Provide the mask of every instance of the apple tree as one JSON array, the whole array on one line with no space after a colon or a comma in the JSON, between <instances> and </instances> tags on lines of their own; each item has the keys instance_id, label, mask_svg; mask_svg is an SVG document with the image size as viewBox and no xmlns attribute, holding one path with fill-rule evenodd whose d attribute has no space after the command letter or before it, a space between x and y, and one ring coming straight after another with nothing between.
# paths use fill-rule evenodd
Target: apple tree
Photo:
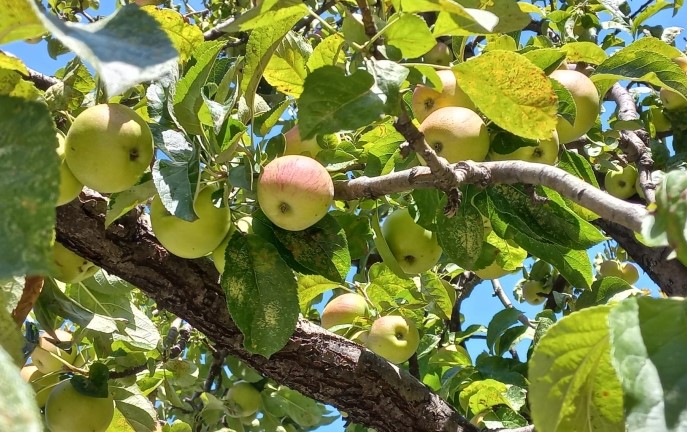
<instances>
[{"instance_id":1,"label":"apple tree","mask_svg":"<svg viewBox=\"0 0 687 432\"><path fill-rule=\"evenodd\" d=\"M0 431L313 431L343 416L347 431L687 431L687 382L683 374L687 343L687 174L687 59L680 27L670 25L683 1L625 1L329 0L117 1L113 8L95 0L0 0L0 330ZM9 43L39 44L46 57L65 59L59 71L32 70ZM468 317L464 301L486 289L503 307L497 314ZM641 269L655 284L661 295L637 287Z\"/></svg>"}]
</instances>

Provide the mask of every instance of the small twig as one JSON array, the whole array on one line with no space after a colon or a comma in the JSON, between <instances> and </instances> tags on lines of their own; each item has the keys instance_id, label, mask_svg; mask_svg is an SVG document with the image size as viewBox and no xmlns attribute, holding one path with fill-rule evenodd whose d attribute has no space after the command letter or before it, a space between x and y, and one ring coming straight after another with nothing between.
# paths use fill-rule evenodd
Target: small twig
<instances>
[{"instance_id":1,"label":"small twig","mask_svg":"<svg viewBox=\"0 0 687 432\"><path fill-rule=\"evenodd\" d=\"M380 52L378 47L382 42L381 38L377 38L377 29L370 9L366 0L355 0L361 13L364 29L367 37L373 40L372 47L372 54L377 60L384 59L384 55Z\"/></svg>"},{"instance_id":2,"label":"small twig","mask_svg":"<svg viewBox=\"0 0 687 432\"><path fill-rule=\"evenodd\" d=\"M494 294L498 297L504 307L510 309L514 308L510 300L505 293L498 279L492 279L491 282L494 290ZM536 328L536 325L530 321L528 317L522 313L518 315L518 320L524 325L531 328Z\"/></svg>"},{"instance_id":3,"label":"small twig","mask_svg":"<svg viewBox=\"0 0 687 432\"><path fill-rule=\"evenodd\" d=\"M315 19L313 15L308 15L297 22L291 31L298 32L309 25ZM318 8L314 12L315 15L321 15L336 4L338 0L327 0Z\"/></svg>"},{"instance_id":4,"label":"small twig","mask_svg":"<svg viewBox=\"0 0 687 432\"><path fill-rule=\"evenodd\" d=\"M147 363L139 365L120 371L114 371L109 373L109 378L113 379L129 377L135 375L148 369L148 364Z\"/></svg>"},{"instance_id":5,"label":"small twig","mask_svg":"<svg viewBox=\"0 0 687 432\"><path fill-rule=\"evenodd\" d=\"M39 296L44 284L44 278L41 276L27 276L25 279L24 288L20 299L17 305L12 312L12 316L15 322L19 326L21 326L33 307L35 302Z\"/></svg>"}]
</instances>

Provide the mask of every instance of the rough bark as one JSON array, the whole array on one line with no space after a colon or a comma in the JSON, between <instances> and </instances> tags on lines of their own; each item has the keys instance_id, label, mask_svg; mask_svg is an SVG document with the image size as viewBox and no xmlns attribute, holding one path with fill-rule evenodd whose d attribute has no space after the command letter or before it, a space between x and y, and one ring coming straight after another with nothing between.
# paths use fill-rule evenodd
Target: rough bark
<instances>
[{"instance_id":1,"label":"rough bark","mask_svg":"<svg viewBox=\"0 0 687 432\"><path fill-rule=\"evenodd\" d=\"M242 346L242 335L229 316L223 292L218 282L219 275L208 259L186 260L169 254L156 240L149 228L146 216L132 212L105 229L104 224L106 201L96 193L84 191L78 200L57 208L57 239L70 249L112 273L132 283L157 302L159 307L170 310L207 336L220 348L241 359L264 375L316 399L332 405L348 413L352 421L372 427L381 432L421 431L434 432L475 432L479 430L413 377L360 346L326 331L305 320L300 320L287 346L269 359L248 353Z\"/></svg>"}]
</instances>

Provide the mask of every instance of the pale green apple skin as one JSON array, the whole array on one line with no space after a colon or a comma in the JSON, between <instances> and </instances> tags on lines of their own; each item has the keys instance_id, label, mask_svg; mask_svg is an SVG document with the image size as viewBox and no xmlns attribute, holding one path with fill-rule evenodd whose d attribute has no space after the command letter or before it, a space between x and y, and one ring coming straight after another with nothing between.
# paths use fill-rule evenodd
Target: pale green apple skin
<instances>
[{"instance_id":1,"label":"pale green apple skin","mask_svg":"<svg viewBox=\"0 0 687 432\"><path fill-rule=\"evenodd\" d=\"M568 90L572 95L577 108L577 112L574 123L572 125L561 116L558 120L557 131L560 144L566 144L575 140L583 136L593 127L600 112L600 99L596 88L591 80L585 75L579 72L572 70L562 70L558 69L550 74L550 78L556 80Z\"/></svg>"},{"instance_id":2,"label":"pale green apple skin","mask_svg":"<svg viewBox=\"0 0 687 432\"><path fill-rule=\"evenodd\" d=\"M114 402L111 397L99 398L83 395L74 388L68 379L55 386L50 394L45 407L45 420L50 432L105 432L112 421L114 414Z\"/></svg>"},{"instance_id":3,"label":"pale green apple skin","mask_svg":"<svg viewBox=\"0 0 687 432\"><path fill-rule=\"evenodd\" d=\"M599 269L599 276L603 277L607 277L611 276L620 278L626 281L627 283L632 284L636 283L639 279L639 272L635 266L631 263L621 263L616 260L608 260L601 263Z\"/></svg>"},{"instance_id":4,"label":"pale green apple skin","mask_svg":"<svg viewBox=\"0 0 687 432\"><path fill-rule=\"evenodd\" d=\"M39 337L39 342L32 352L31 357L33 365L37 368L40 373L45 374L61 371L65 365L59 359L55 358L52 354L60 358L69 364L72 364L76 358L77 354L76 348L72 345L71 350L64 350L55 345L47 339L47 335L44 334ZM60 342L72 342L72 334L56 328L55 333Z\"/></svg>"},{"instance_id":5,"label":"pale green apple skin","mask_svg":"<svg viewBox=\"0 0 687 432\"><path fill-rule=\"evenodd\" d=\"M433 112L422 123L419 129L424 134L426 143L440 156L444 158L450 163L469 160L480 162L485 161L490 145L490 139L485 123L475 112L463 107L445 107Z\"/></svg>"},{"instance_id":6,"label":"pale green apple skin","mask_svg":"<svg viewBox=\"0 0 687 432\"><path fill-rule=\"evenodd\" d=\"M59 169L60 176L59 187L59 194L57 202L57 206L60 206L70 202L76 198L80 193L83 187L82 183L78 181L67 165L65 158L65 150L66 146L64 136L58 132L57 137L59 145L57 151L58 156L61 162Z\"/></svg>"},{"instance_id":7,"label":"pale green apple skin","mask_svg":"<svg viewBox=\"0 0 687 432\"><path fill-rule=\"evenodd\" d=\"M453 60L453 56L449 47L449 46L442 42L437 42L433 48L423 55L423 60L425 63L439 65L444 66L448 66L451 62Z\"/></svg>"},{"instance_id":8,"label":"pale green apple skin","mask_svg":"<svg viewBox=\"0 0 687 432\"><path fill-rule=\"evenodd\" d=\"M509 271L502 268L495 261L493 263L482 269L475 271L475 274L483 280L487 280L498 279L509 274L513 273L513 271Z\"/></svg>"},{"instance_id":9,"label":"pale green apple skin","mask_svg":"<svg viewBox=\"0 0 687 432\"><path fill-rule=\"evenodd\" d=\"M537 281L530 280L523 283L522 288L522 294L523 300L527 303L531 305L540 305L544 303L547 299L546 297L538 294L546 294L547 290L543 286L541 282Z\"/></svg>"},{"instance_id":10,"label":"pale green apple skin","mask_svg":"<svg viewBox=\"0 0 687 432\"><path fill-rule=\"evenodd\" d=\"M301 139L298 125L295 126L284 133L285 143L284 155L303 155L311 157L315 157L322 149L318 144L316 138L304 140Z\"/></svg>"},{"instance_id":11,"label":"pale green apple skin","mask_svg":"<svg viewBox=\"0 0 687 432\"><path fill-rule=\"evenodd\" d=\"M636 193L635 186L636 180L637 182L638 173L635 167L631 165L628 165L620 171L608 171L605 176L604 186L607 192L614 197L621 199L628 199Z\"/></svg>"},{"instance_id":12,"label":"pale green apple skin","mask_svg":"<svg viewBox=\"0 0 687 432\"><path fill-rule=\"evenodd\" d=\"M326 215L333 201L334 187L330 175L322 165L313 159L300 155L289 155L275 159L266 165L258 181L257 190L258 200L260 207L269 220L280 228L291 231L301 231L315 224Z\"/></svg>"},{"instance_id":13,"label":"pale green apple skin","mask_svg":"<svg viewBox=\"0 0 687 432\"><path fill-rule=\"evenodd\" d=\"M76 283L84 280L90 277L98 271L99 267L68 249L60 243L56 241L53 246L53 256L56 272L54 275L55 279L59 280L66 283Z\"/></svg>"},{"instance_id":14,"label":"pale green apple skin","mask_svg":"<svg viewBox=\"0 0 687 432\"><path fill-rule=\"evenodd\" d=\"M254 414L260 409L261 403L261 398L260 393L252 384L242 381L238 381L228 391L225 398L228 414L233 417L238 418L250 416Z\"/></svg>"},{"instance_id":15,"label":"pale green apple skin","mask_svg":"<svg viewBox=\"0 0 687 432\"><path fill-rule=\"evenodd\" d=\"M400 364L408 360L416 351L419 345L420 338L418 330L414 322L403 317L394 315L377 318L373 323L366 341L366 347L387 360L395 364Z\"/></svg>"},{"instance_id":16,"label":"pale green apple skin","mask_svg":"<svg viewBox=\"0 0 687 432\"><path fill-rule=\"evenodd\" d=\"M198 218L192 222L186 221L175 216L167 211L158 195L155 196L151 205L150 214L153 232L162 245L171 253L182 258L198 258L209 254L218 247L229 231L232 226L229 207L225 206L216 207L212 199L212 195L217 189L213 187L207 187L200 191L194 202L194 210Z\"/></svg>"},{"instance_id":17,"label":"pale green apple skin","mask_svg":"<svg viewBox=\"0 0 687 432\"><path fill-rule=\"evenodd\" d=\"M101 193L112 193L124 191L134 185L151 163L154 151L152 134L148 125L135 111L123 105L117 104L101 104L86 109L76 117L66 137L66 161L73 174L81 183Z\"/></svg>"},{"instance_id":18,"label":"pale green apple skin","mask_svg":"<svg viewBox=\"0 0 687 432\"><path fill-rule=\"evenodd\" d=\"M29 383L34 391L37 404L42 409L45 405L48 397L53 387L59 383L59 374L55 374L47 375L39 371L35 365L31 364L25 366L21 369L20 373L25 382Z\"/></svg>"},{"instance_id":19,"label":"pale green apple skin","mask_svg":"<svg viewBox=\"0 0 687 432\"><path fill-rule=\"evenodd\" d=\"M212 259L216 268L221 275L224 271L225 265L225 252L234 231L232 228L222 242L212 253ZM246 234L253 234L252 221L252 216L245 216L236 221L236 229Z\"/></svg>"},{"instance_id":20,"label":"pale green apple skin","mask_svg":"<svg viewBox=\"0 0 687 432\"><path fill-rule=\"evenodd\" d=\"M433 88L423 85L417 85L413 93L412 103L413 112L419 122L422 122L432 113L442 108L449 107L461 107L473 110L477 109L469 97L460 87L457 82L456 76L452 70L440 70L436 72L442 84L442 91L439 92Z\"/></svg>"},{"instance_id":21,"label":"pale green apple skin","mask_svg":"<svg viewBox=\"0 0 687 432\"><path fill-rule=\"evenodd\" d=\"M490 159L494 161L517 160L536 163L540 163L548 165L554 165L558 159L559 145L558 134L554 130L552 139L544 140L539 140L538 145L536 146L521 147L511 153L503 154L492 151L489 154Z\"/></svg>"},{"instance_id":22,"label":"pale green apple skin","mask_svg":"<svg viewBox=\"0 0 687 432\"><path fill-rule=\"evenodd\" d=\"M367 313L367 303L364 297L355 293L347 293L331 299L323 310L321 317L321 324L323 328L330 329L338 325L352 324L357 317L364 317Z\"/></svg>"},{"instance_id":23,"label":"pale green apple skin","mask_svg":"<svg viewBox=\"0 0 687 432\"><path fill-rule=\"evenodd\" d=\"M442 249L439 245L436 234L423 228L414 221L407 209L398 209L389 215L385 220L382 227L382 234L390 249L403 271L409 274L416 274L430 270L439 260L442 254Z\"/></svg>"}]
</instances>

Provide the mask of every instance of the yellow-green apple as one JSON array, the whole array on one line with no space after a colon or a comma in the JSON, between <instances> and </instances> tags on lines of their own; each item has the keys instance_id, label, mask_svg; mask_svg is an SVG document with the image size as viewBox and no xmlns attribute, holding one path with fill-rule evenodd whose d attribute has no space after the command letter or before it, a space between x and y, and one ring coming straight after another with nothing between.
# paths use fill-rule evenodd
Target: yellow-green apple
<instances>
[{"instance_id":1,"label":"yellow-green apple","mask_svg":"<svg viewBox=\"0 0 687 432\"><path fill-rule=\"evenodd\" d=\"M523 146L510 153L504 154L498 153L492 150L489 154L490 159L495 161L512 160L523 160L521 161L540 163L550 165L554 165L558 159L559 147L559 142L557 132L553 131L552 139L538 140L535 146Z\"/></svg>"},{"instance_id":2,"label":"yellow-green apple","mask_svg":"<svg viewBox=\"0 0 687 432\"><path fill-rule=\"evenodd\" d=\"M356 318L365 316L367 312L367 303L364 297L355 293L346 293L330 300L323 310L321 317L321 325L328 330L336 326L347 324L352 324Z\"/></svg>"},{"instance_id":3,"label":"yellow-green apple","mask_svg":"<svg viewBox=\"0 0 687 432\"><path fill-rule=\"evenodd\" d=\"M389 361L396 364L402 363L408 360L416 351L419 345L420 338L418 330L414 322L401 316L393 315L389 315L376 319L372 325L366 343L367 348Z\"/></svg>"},{"instance_id":4,"label":"yellow-green apple","mask_svg":"<svg viewBox=\"0 0 687 432\"><path fill-rule=\"evenodd\" d=\"M284 155L298 155L303 154L307 156L314 157L322 150L315 137L304 140L301 139L298 125L296 125L284 133L285 144Z\"/></svg>"},{"instance_id":5,"label":"yellow-green apple","mask_svg":"<svg viewBox=\"0 0 687 432\"><path fill-rule=\"evenodd\" d=\"M25 382L30 384L35 394L35 398L39 408L43 408L53 387L59 383L59 374L55 373L47 375L39 371L37 367L32 364L28 364L21 369L20 373Z\"/></svg>"},{"instance_id":6,"label":"yellow-green apple","mask_svg":"<svg viewBox=\"0 0 687 432\"><path fill-rule=\"evenodd\" d=\"M232 227L229 208L225 205L216 206L212 195L218 189L212 186L207 186L198 193L193 205L195 213L198 218L192 222L186 221L171 214L164 206L159 196L155 196L151 205L150 214L153 232L162 245L171 253L182 258L197 258L207 255L217 248Z\"/></svg>"},{"instance_id":7,"label":"yellow-green apple","mask_svg":"<svg viewBox=\"0 0 687 432\"><path fill-rule=\"evenodd\" d=\"M423 59L424 63L444 66L448 66L451 62L453 60L453 56L450 47L444 43L439 41L435 45L433 48L423 55Z\"/></svg>"},{"instance_id":8,"label":"yellow-green apple","mask_svg":"<svg viewBox=\"0 0 687 432\"><path fill-rule=\"evenodd\" d=\"M230 231L222 242L212 253L212 259L216 268L221 275L224 272L225 264L225 251L234 232L231 228ZM253 234L252 221L252 216L245 216L236 221L235 226L240 232L247 234Z\"/></svg>"},{"instance_id":9,"label":"yellow-green apple","mask_svg":"<svg viewBox=\"0 0 687 432\"><path fill-rule=\"evenodd\" d=\"M500 266L494 261L493 263L482 269L474 271L475 274L482 279L487 280L497 279L512 273L515 271L510 271L506 270Z\"/></svg>"},{"instance_id":10,"label":"yellow-green apple","mask_svg":"<svg viewBox=\"0 0 687 432\"><path fill-rule=\"evenodd\" d=\"M558 82L570 92L576 105L576 115L574 124L571 124L562 117L559 117L557 127L558 136L560 144L566 144L579 138L585 134L593 127L600 112L600 99L597 90L593 83L588 77L581 73L573 70L563 70L557 69L550 74L550 77Z\"/></svg>"},{"instance_id":11,"label":"yellow-green apple","mask_svg":"<svg viewBox=\"0 0 687 432\"><path fill-rule=\"evenodd\" d=\"M545 295L549 292L540 281L530 280L526 280L522 285L522 297L524 301L532 305L539 305L545 302L547 298Z\"/></svg>"},{"instance_id":12,"label":"yellow-green apple","mask_svg":"<svg viewBox=\"0 0 687 432\"><path fill-rule=\"evenodd\" d=\"M299 155L289 155L275 159L266 165L258 181L257 189L258 201L263 212L274 224L286 230L293 231L303 230L315 224L326 215L333 201L334 187L330 175L320 163L308 157Z\"/></svg>"},{"instance_id":13,"label":"yellow-green apple","mask_svg":"<svg viewBox=\"0 0 687 432\"><path fill-rule=\"evenodd\" d=\"M606 173L604 182L605 190L611 195L621 199L625 199L629 198L635 194L635 184L637 180L638 173L635 167L631 165L627 165L620 170L621 171L610 170Z\"/></svg>"},{"instance_id":14,"label":"yellow-green apple","mask_svg":"<svg viewBox=\"0 0 687 432\"><path fill-rule=\"evenodd\" d=\"M627 283L632 284L636 283L639 279L639 272L636 266L631 263L621 263L616 260L606 260L601 263L599 267L599 275L602 277L614 276L625 280Z\"/></svg>"},{"instance_id":15,"label":"yellow-green apple","mask_svg":"<svg viewBox=\"0 0 687 432\"><path fill-rule=\"evenodd\" d=\"M83 184L78 181L67 165L65 158L65 137L60 133L57 134L58 144L57 153L60 160L59 175L60 175L59 188L59 194L57 202L57 206L63 205L71 201L77 197L83 188Z\"/></svg>"},{"instance_id":16,"label":"yellow-green apple","mask_svg":"<svg viewBox=\"0 0 687 432\"><path fill-rule=\"evenodd\" d=\"M672 61L675 62L686 74L687 72L687 56L684 55L673 58Z\"/></svg>"},{"instance_id":17,"label":"yellow-green apple","mask_svg":"<svg viewBox=\"0 0 687 432\"><path fill-rule=\"evenodd\" d=\"M484 161L488 153L490 144L489 134L483 120L474 111L461 107L446 107L438 110L429 115L420 126L420 131L424 134L427 144L440 156L444 158L450 163L468 160L479 162Z\"/></svg>"},{"instance_id":18,"label":"yellow-green apple","mask_svg":"<svg viewBox=\"0 0 687 432\"><path fill-rule=\"evenodd\" d=\"M461 107L473 110L475 109L475 105L463 90L459 86L457 82L456 77L452 70L438 70L437 74L442 84L442 88L441 92L424 85L417 85L413 93L412 104L412 108L416 118L419 122L423 122L429 115L440 108L451 107Z\"/></svg>"},{"instance_id":19,"label":"yellow-green apple","mask_svg":"<svg viewBox=\"0 0 687 432\"><path fill-rule=\"evenodd\" d=\"M657 171L652 171L650 176L652 183L658 187L662 181L665 176L665 172L661 170L655 170ZM645 195L640 183L639 178L639 174L635 183L635 189L639 196L643 199L645 199Z\"/></svg>"},{"instance_id":20,"label":"yellow-green apple","mask_svg":"<svg viewBox=\"0 0 687 432\"><path fill-rule=\"evenodd\" d=\"M40 334L38 344L31 354L32 362L41 373L46 374L59 371L63 369L64 365L63 361L70 365L75 360L77 353L77 349L72 343L72 335L65 331L56 328L55 334L58 338L57 342L50 336L46 334ZM68 349L65 345L69 345ZM65 347L66 349L60 348Z\"/></svg>"},{"instance_id":21,"label":"yellow-green apple","mask_svg":"<svg viewBox=\"0 0 687 432\"><path fill-rule=\"evenodd\" d=\"M99 269L99 267L68 249L56 240L52 250L56 273L54 277L59 280L66 283L76 283L84 280L96 273Z\"/></svg>"},{"instance_id":22,"label":"yellow-green apple","mask_svg":"<svg viewBox=\"0 0 687 432\"><path fill-rule=\"evenodd\" d=\"M111 397L101 398L84 395L78 392L72 385L70 380L66 380L58 384L49 395L45 408L45 419L48 429L52 432L105 432L109 427L114 415L114 402Z\"/></svg>"},{"instance_id":23,"label":"yellow-green apple","mask_svg":"<svg viewBox=\"0 0 687 432\"><path fill-rule=\"evenodd\" d=\"M76 117L66 137L66 161L74 176L83 184L102 193L122 192L135 184L150 164L154 152L152 134L148 125L137 113L130 108L119 104L112 103L97 105L86 109Z\"/></svg>"},{"instance_id":24,"label":"yellow-green apple","mask_svg":"<svg viewBox=\"0 0 687 432\"><path fill-rule=\"evenodd\" d=\"M443 249L439 246L436 234L417 224L410 215L408 209L398 209L391 213L385 220L382 227L382 234L394 257L404 272L411 274L422 273L432 268L439 261Z\"/></svg>"},{"instance_id":25,"label":"yellow-green apple","mask_svg":"<svg viewBox=\"0 0 687 432\"><path fill-rule=\"evenodd\" d=\"M247 382L243 381L239 381L234 384L228 391L224 398L228 414L233 417L238 418L249 416L255 413L260 409L261 403L261 398L260 393L254 386Z\"/></svg>"}]
</instances>

